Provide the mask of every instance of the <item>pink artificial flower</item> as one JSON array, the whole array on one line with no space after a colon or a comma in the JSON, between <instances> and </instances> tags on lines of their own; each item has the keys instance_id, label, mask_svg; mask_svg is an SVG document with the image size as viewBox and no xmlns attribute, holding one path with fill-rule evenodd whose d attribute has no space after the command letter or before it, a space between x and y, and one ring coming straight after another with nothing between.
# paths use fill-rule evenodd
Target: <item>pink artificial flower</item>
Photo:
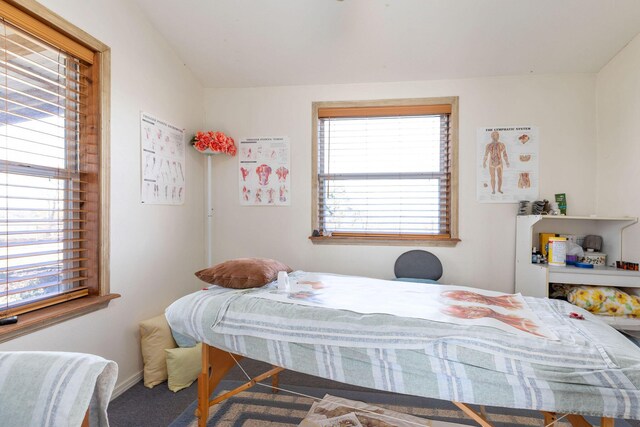
<instances>
[{"instance_id":1,"label":"pink artificial flower","mask_svg":"<svg viewBox=\"0 0 640 427\"><path fill-rule=\"evenodd\" d=\"M205 141L201 140L197 140L194 145L197 150L201 152L203 152L208 148L208 144Z\"/></svg>"},{"instance_id":2,"label":"pink artificial flower","mask_svg":"<svg viewBox=\"0 0 640 427\"><path fill-rule=\"evenodd\" d=\"M215 131L206 131L208 132L197 131L192 141L195 148L199 151L205 151L207 148L215 152L219 152L228 154L234 157L237 151L233 138L226 136L223 132Z\"/></svg>"},{"instance_id":3,"label":"pink artificial flower","mask_svg":"<svg viewBox=\"0 0 640 427\"><path fill-rule=\"evenodd\" d=\"M219 142L217 138L213 138L210 142L210 146L213 151L218 152L223 151L223 148Z\"/></svg>"}]
</instances>

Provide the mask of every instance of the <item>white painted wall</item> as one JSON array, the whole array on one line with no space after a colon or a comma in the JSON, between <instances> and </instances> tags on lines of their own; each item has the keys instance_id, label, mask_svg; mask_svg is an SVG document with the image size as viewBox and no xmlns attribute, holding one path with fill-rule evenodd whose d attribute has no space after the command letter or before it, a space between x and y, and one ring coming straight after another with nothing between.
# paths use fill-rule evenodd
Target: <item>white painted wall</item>
<instances>
[{"instance_id":1,"label":"white painted wall","mask_svg":"<svg viewBox=\"0 0 640 427\"><path fill-rule=\"evenodd\" d=\"M639 89L640 45L638 38L600 73L597 85L600 139L596 145L596 76L588 74L530 76L375 84L221 89L204 90L132 3L127 1L43 0L43 4L112 47L112 99L111 290L123 295L108 308L2 344L0 350L57 350L95 353L119 362L121 385L141 370L137 330L139 320L158 314L175 299L201 286L191 273L204 265L204 158L188 150L186 203L182 206L142 206L139 201L139 111L143 110L185 127L188 135L198 128L221 129L235 137L263 135L288 135L292 143L292 206L275 208L239 207L237 159L217 156L214 160L214 261L243 256L260 256L280 259L299 269L391 277L394 259L410 246L313 246L307 238L311 231L311 102L316 101L444 96L460 96L460 244L455 248L430 248L445 264L445 281L505 291L513 291L515 205L478 204L475 200L475 132L479 126L529 124L541 127L541 196L551 198L555 192L567 192L570 214L590 214L596 210L593 188L597 188L599 213L638 215L639 199L631 186L638 181L638 136ZM601 170L597 179L594 173L597 163Z\"/></svg>"},{"instance_id":2,"label":"white painted wall","mask_svg":"<svg viewBox=\"0 0 640 427\"><path fill-rule=\"evenodd\" d=\"M600 215L619 215L640 216L640 192L637 187L640 181L640 36L637 36L597 74L597 183L596 187L597 210ZM640 225L635 225L624 233L623 258L628 261L637 262L640 258Z\"/></svg>"},{"instance_id":3,"label":"white painted wall","mask_svg":"<svg viewBox=\"0 0 640 427\"><path fill-rule=\"evenodd\" d=\"M203 214L204 158L192 150L188 150L186 162L186 203L181 206L162 206L140 205L140 166L139 118L141 109L185 128L188 136L203 124L202 87L134 5L128 1L44 0L43 4L112 48L111 151L111 292L122 294L105 309L2 344L0 350L56 350L94 353L116 361L120 368L119 385L141 371L137 325L140 320L162 313L165 307L179 297L200 288L192 273L204 262L204 221Z\"/></svg>"},{"instance_id":4,"label":"white painted wall","mask_svg":"<svg viewBox=\"0 0 640 427\"><path fill-rule=\"evenodd\" d=\"M475 199L476 127L499 125L536 125L540 127L541 147L541 196L552 198L556 192L567 192L570 215L595 213L594 191L595 181L595 76L591 74L554 75L350 85L304 86L228 89L207 89L205 93L206 127L227 132L234 137L286 135L290 137L292 148L292 205L288 207L240 207L238 199L237 159L218 156L215 160L214 183L214 258L216 262L235 257L258 256L279 259L297 269L343 273L388 278L393 276L393 264L398 255L412 248L404 246L337 246L313 245L308 239L311 229L311 103L315 101L452 96L460 96L460 234L462 241L456 248L426 248L439 256L444 265L444 281L503 291L514 291L515 204L478 204Z\"/></svg>"}]
</instances>

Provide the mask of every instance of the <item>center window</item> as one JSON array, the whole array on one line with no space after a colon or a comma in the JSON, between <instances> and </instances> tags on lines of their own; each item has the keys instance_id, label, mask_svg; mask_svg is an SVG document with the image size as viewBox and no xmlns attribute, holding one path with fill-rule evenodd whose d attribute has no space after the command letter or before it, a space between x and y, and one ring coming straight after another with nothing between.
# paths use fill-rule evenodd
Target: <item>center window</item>
<instances>
[{"instance_id":1,"label":"center window","mask_svg":"<svg viewBox=\"0 0 640 427\"><path fill-rule=\"evenodd\" d=\"M314 103L315 129L314 134L316 159L314 170L315 189L314 242L358 240L371 241L399 240L455 243L457 239L457 177L456 172L457 98L440 99L397 100L398 105L393 105L393 100L374 103Z\"/></svg>"}]
</instances>

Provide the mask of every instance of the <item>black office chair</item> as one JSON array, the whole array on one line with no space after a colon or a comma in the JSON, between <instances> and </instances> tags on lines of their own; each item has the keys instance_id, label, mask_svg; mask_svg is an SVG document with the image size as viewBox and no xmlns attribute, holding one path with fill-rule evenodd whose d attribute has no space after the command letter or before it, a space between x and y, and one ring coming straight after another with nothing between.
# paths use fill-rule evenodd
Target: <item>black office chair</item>
<instances>
[{"instance_id":1,"label":"black office chair","mask_svg":"<svg viewBox=\"0 0 640 427\"><path fill-rule=\"evenodd\" d=\"M408 279L405 281L423 282L428 283L435 282L442 277L443 271L442 265L439 259L433 254L427 251L421 250L411 250L400 255L397 259L394 266L394 272L397 280L401 280Z\"/></svg>"}]
</instances>

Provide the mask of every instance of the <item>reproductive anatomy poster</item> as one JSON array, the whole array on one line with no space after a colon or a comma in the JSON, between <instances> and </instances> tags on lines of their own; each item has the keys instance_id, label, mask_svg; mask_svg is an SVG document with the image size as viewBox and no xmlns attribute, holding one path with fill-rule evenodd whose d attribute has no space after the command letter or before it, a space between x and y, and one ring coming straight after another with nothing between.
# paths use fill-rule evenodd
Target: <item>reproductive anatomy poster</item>
<instances>
[{"instance_id":1,"label":"reproductive anatomy poster","mask_svg":"<svg viewBox=\"0 0 640 427\"><path fill-rule=\"evenodd\" d=\"M484 203L513 203L523 200L537 200L539 192L539 143L538 128L533 126L513 126L509 127L495 127L477 128L477 201Z\"/></svg>"},{"instance_id":2,"label":"reproductive anatomy poster","mask_svg":"<svg viewBox=\"0 0 640 427\"><path fill-rule=\"evenodd\" d=\"M185 147L184 130L179 127L158 119L142 111L141 116L141 160L142 164L141 201L146 204L167 204L176 205L184 203L185 193Z\"/></svg>"},{"instance_id":3,"label":"reproductive anatomy poster","mask_svg":"<svg viewBox=\"0 0 640 427\"><path fill-rule=\"evenodd\" d=\"M241 205L250 206L281 206L290 205L290 184L291 180L290 167L290 146L288 137L257 137L241 139L239 143L239 195Z\"/></svg>"}]
</instances>

